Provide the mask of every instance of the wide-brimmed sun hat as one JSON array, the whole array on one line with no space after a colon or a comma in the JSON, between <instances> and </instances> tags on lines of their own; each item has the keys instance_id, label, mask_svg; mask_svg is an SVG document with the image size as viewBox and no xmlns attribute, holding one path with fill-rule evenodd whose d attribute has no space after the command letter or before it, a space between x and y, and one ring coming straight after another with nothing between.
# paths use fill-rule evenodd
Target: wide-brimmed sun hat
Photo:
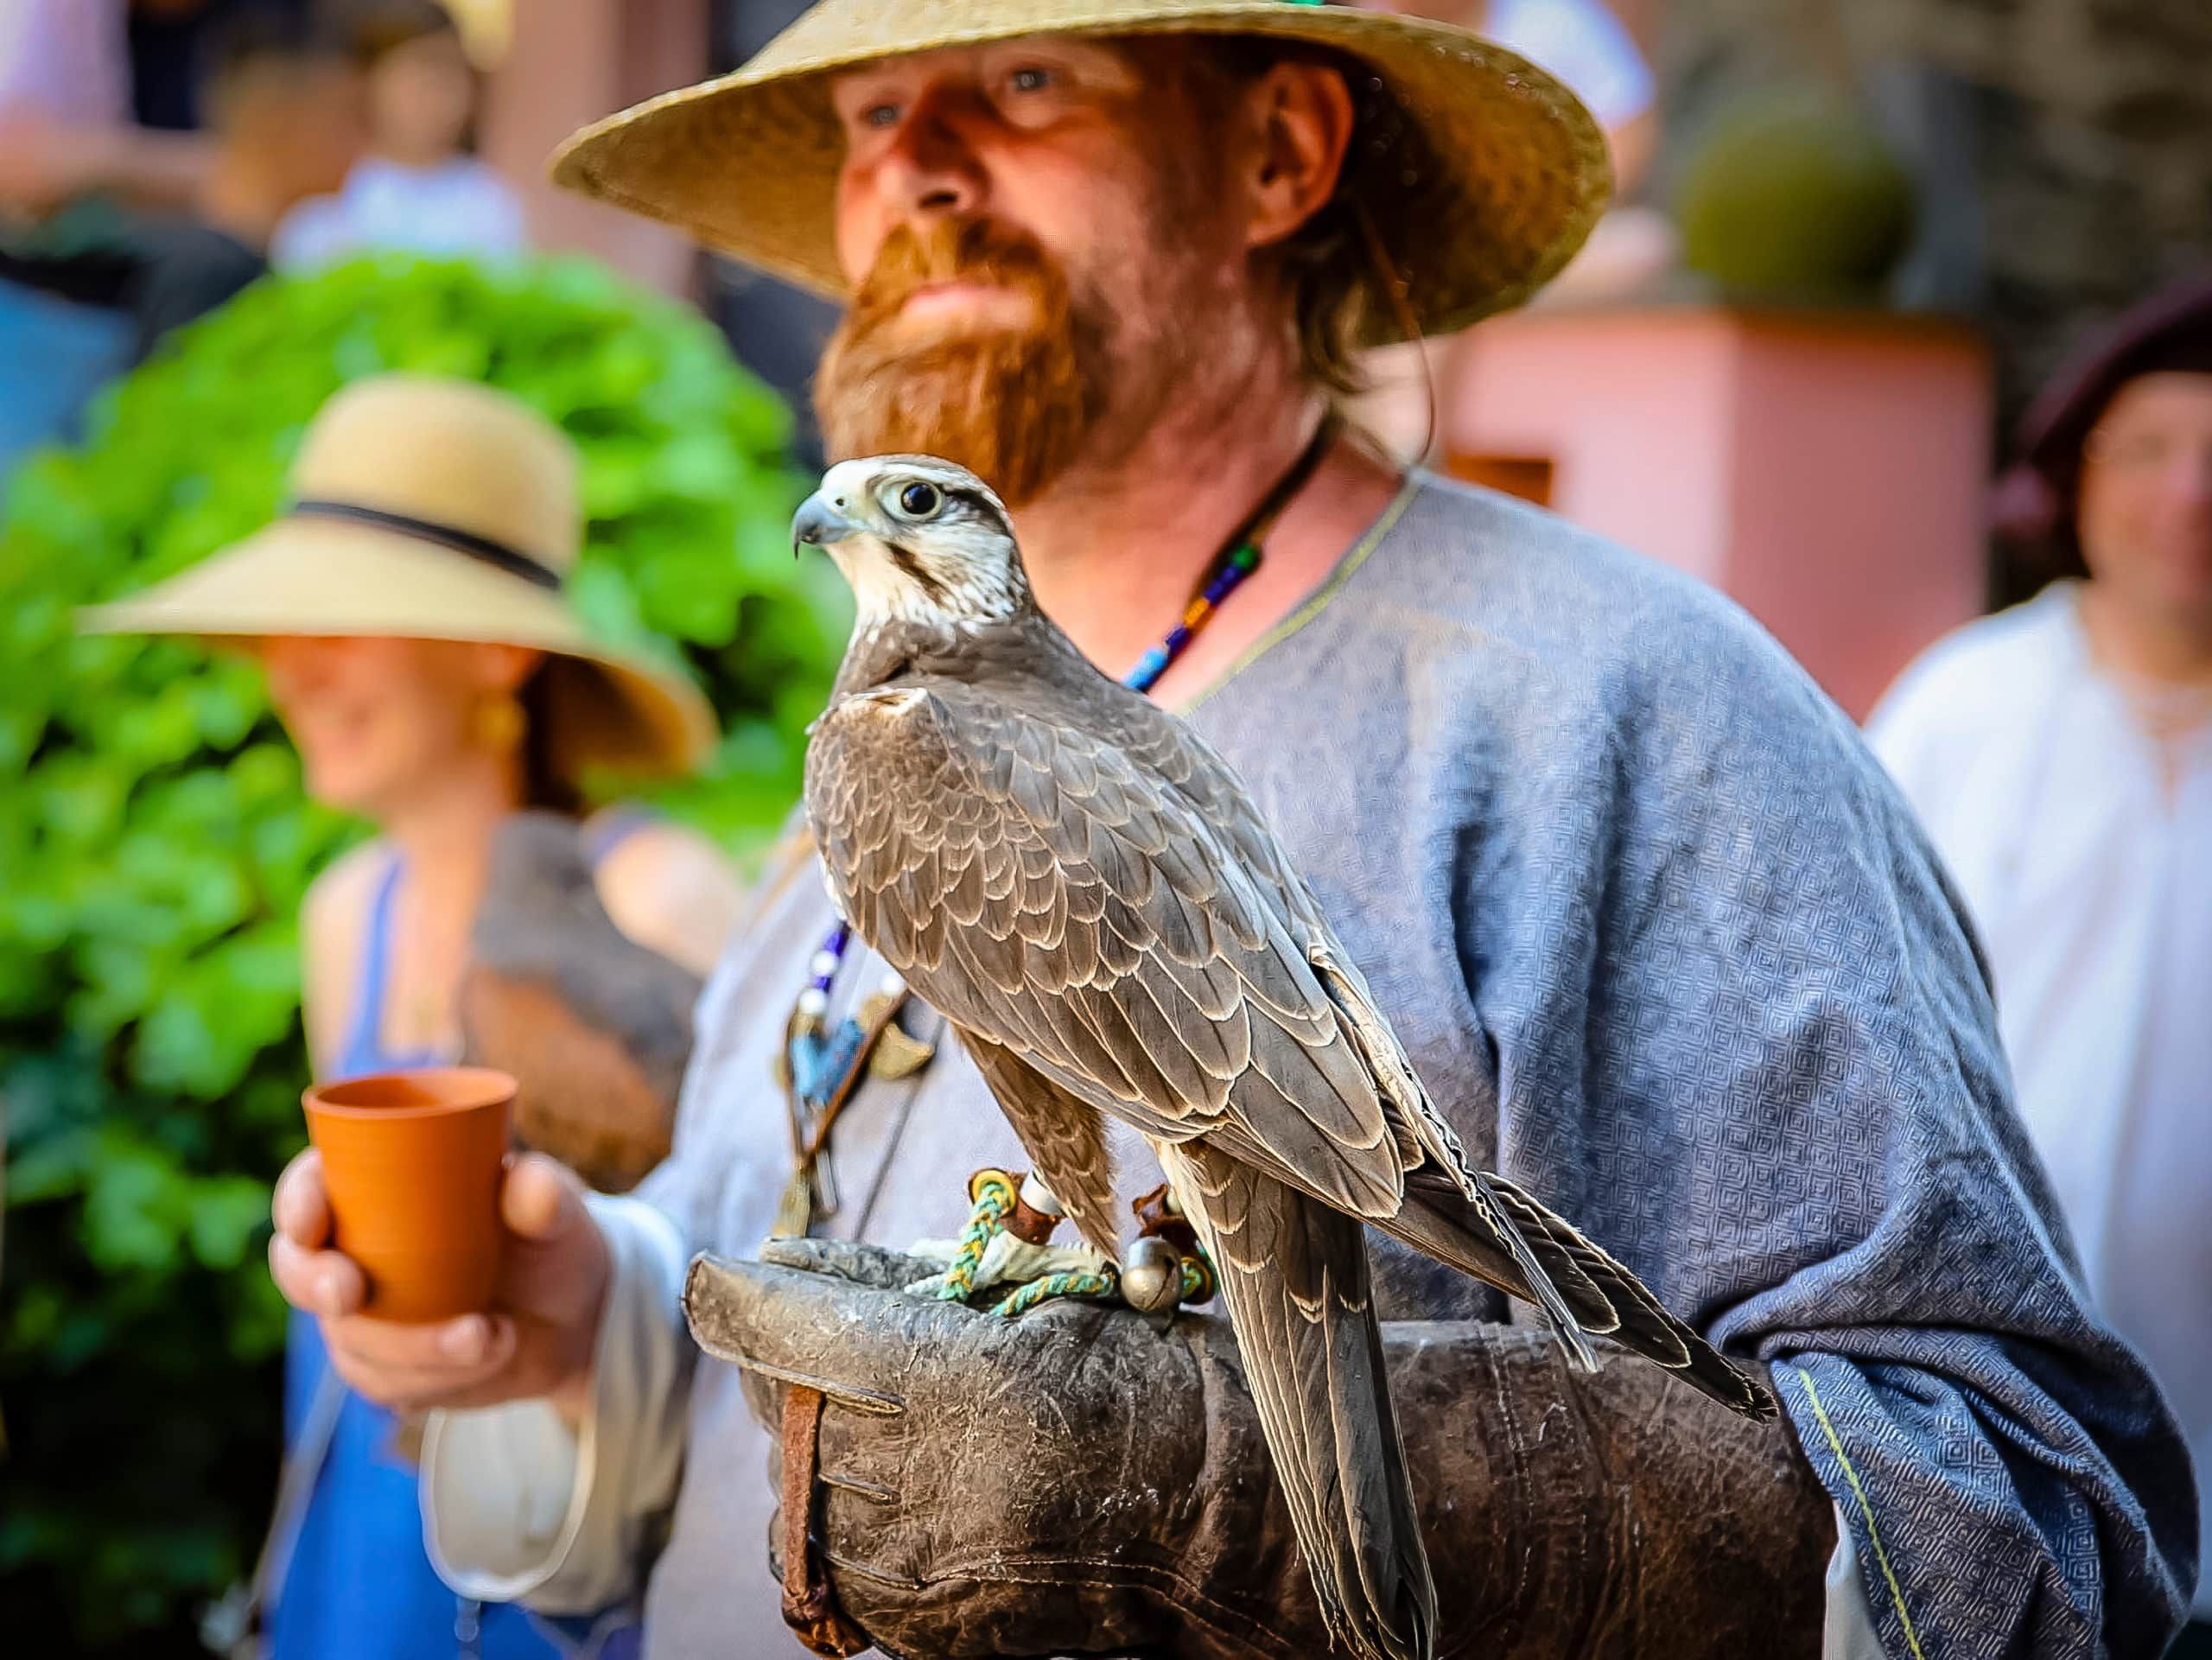
<instances>
[{"instance_id":1,"label":"wide-brimmed sun hat","mask_svg":"<svg viewBox=\"0 0 2212 1660\"><path fill-rule=\"evenodd\" d=\"M646 101L575 134L553 158L554 178L577 191L682 227L714 248L817 292L839 297L847 287L835 252L833 210L844 141L829 93L835 73L886 58L1039 35L1108 36L1228 35L1328 48L1370 67L1412 126L1415 143L1355 142L1344 185L1367 206L1421 334L1447 333L1524 301L1571 258L1605 207L1612 180L1605 139L1592 116L1561 83L1512 52L1460 28L1399 15L1287 0L821 0L735 73ZM1402 337L1394 306L1368 310L1367 344Z\"/></svg>"},{"instance_id":2,"label":"wide-brimmed sun hat","mask_svg":"<svg viewBox=\"0 0 2212 1660\"><path fill-rule=\"evenodd\" d=\"M135 595L79 614L86 631L241 638L368 636L513 645L545 652L538 716L550 764L572 782L595 768L636 775L683 772L701 760L715 739L715 719L702 694L676 670L595 643L560 591L581 550L577 454L560 429L514 398L476 383L413 374L388 374L357 381L328 400L308 427L289 478L290 503L279 518L246 539Z\"/></svg>"}]
</instances>

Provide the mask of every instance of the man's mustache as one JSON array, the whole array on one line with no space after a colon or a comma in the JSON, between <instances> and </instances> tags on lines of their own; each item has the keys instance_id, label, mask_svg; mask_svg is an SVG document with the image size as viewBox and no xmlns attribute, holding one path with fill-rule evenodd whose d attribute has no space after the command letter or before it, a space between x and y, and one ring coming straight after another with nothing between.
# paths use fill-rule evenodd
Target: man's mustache
<instances>
[{"instance_id":1,"label":"man's mustache","mask_svg":"<svg viewBox=\"0 0 2212 1660\"><path fill-rule=\"evenodd\" d=\"M854 334L861 333L896 315L909 297L919 289L961 280L1045 296L1065 291L1065 277L1052 258L1027 232L982 217L938 221L918 228L901 224L889 233L852 302L849 315Z\"/></svg>"}]
</instances>

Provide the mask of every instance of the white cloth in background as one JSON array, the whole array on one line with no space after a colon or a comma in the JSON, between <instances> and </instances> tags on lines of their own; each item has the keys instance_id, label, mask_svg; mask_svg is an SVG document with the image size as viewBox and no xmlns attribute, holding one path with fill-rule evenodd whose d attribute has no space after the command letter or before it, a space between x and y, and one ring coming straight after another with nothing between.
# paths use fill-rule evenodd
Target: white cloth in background
<instances>
[{"instance_id":1,"label":"white cloth in background","mask_svg":"<svg viewBox=\"0 0 2212 1660\"><path fill-rule=\"evenodd\" d=\"M1906 671L1869 722L1868 739L1915 805L1976 917L1993 965L2000 1025L2025 1123L2049 1168L2101 1312L2152 1365L2188 1435L2201 1481L2212 1469L2212 721L2171 745L2172 784L2121 689L2095 666L2079 615L2079 587L2067 582L1942 640ZM2212 1485L2199 1498L2202 1525L2212 1538ZM2212 1587L2199 1583L2196 1614L2212 1618Z\"/></svg>"},{"instance_id":2,"label":"white cloth in background","mask_svg":"<svg viewBox=\"0 0 2212 1660\"><path fill-rule=\"evenodd\" d=\"M1561 80L1587 105L1601 127L1613 130L1649 109L1656 96L1653 75L1626 28L1601 0L1491 0L1479 32L1539 66Z\"/></svg>"},{"instance_id":3,"label":"white cloth in background","mask_svg":"<svg viewBox=\"0 0 2212 1660\"><path fill-rule=\"evenodd\" d=\"M0 118L35 112L58 121L86 125L111 125L128 120L130 92L124 0L0 0Z\"/></svg>"},{"instance_id":4,"label":"white cloth in background","mask_svg":"<svg viewBox=\"0 0 2212 1660\"><path fill-rule=\"evenodd\" d=\"M340 193L302 201L283 219L270 241L270 261L276 270L289 274L311 270L371 251L403 251L437 255L501 257L519 253L528 245L521 207L512 189L487 165L471 156L455 156L430 169L407 168L378 157L365 157L351 169Z\"/></svg>"}]
</instances>

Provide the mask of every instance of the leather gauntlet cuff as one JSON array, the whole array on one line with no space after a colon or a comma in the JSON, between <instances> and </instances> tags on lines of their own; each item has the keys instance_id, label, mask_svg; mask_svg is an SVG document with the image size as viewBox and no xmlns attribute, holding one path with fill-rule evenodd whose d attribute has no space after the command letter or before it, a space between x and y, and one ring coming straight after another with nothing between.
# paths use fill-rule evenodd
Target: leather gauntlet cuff
<instances>
[{"instance_id":1,"label":"leather gauntlet cuff","mask_svg":"<svg viewBox=\"0 0 2212 1660\"><path fill-rule=\"evenodd\" d=\"M772 1429L783 1424L792 1385L826 1395L812 1479L785 1466L787 1502L781 1568L805 1617L828 1609L812 1593L824 1582L851 1625L892 1655L964 1657L1148 1653L1206 1660L1305 1660L1330 1651L1226 1321L1184 1314L1164 1333L1128 1310L1061 1304L1011 1320L841 1278L867 1266L855 1247L776 1241L770 1250L830 1273L761 1264L697 1263L685 1300L702 1345L747 1368L747 1394ZM1618 1350L1596 1377L1570 1374L1548 1336L1479 1321L1384 1323L1385 1353L1441 1609L1437 1654L1684 1660L1692 1656L1817 1654L1833 1529L1831 1506L1783 1423L1751 1424Z\"/></svg>"},{"instance_id":2,"label":"leather gauntlet cuff","mask_svg":"<svg viewBox=\"0 0 2212 1660\"><path fill-rule=\"evenodd\" d=\"M1383 1326L1392 1384L1440 1602L1439 1654L1669 1660L1674 1657L1817 1655L1824 1618L1826 1565L1834 1542L1832 1506L1784 1422L1750 1423L1638 1359L1602 1345L1607 1364L1595 1377L1571 1372L1549 1337L1525 1329L1459 1322Z\"/></svg>"}]
</instances>

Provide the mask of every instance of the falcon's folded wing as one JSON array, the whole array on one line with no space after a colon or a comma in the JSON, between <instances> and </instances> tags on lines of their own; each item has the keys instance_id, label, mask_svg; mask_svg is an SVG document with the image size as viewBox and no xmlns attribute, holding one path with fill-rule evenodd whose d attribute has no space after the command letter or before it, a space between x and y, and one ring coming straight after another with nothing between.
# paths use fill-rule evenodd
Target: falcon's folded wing
<instances>
[{"instance_id":1,"label":"falcon's folded wing","mask_svg":"<svg viewBox=\"0 0 2212 1660\"><path fill-rule=\"evenodd\" d=\"M952 1024L987 1039L1080 1099L1172 1142L1230 1126L1266 1149L1289 1180L1355 1215L1385 1216L1397 1210L1410 1146L1397 1129L1295 934L1281 893L1265 892L1184 795L1084 733L1011 710L980 690L948 682L846 699L819 722L808 753L808 808L833 891L855 928Z\"/></svg>"}]
</instances>

